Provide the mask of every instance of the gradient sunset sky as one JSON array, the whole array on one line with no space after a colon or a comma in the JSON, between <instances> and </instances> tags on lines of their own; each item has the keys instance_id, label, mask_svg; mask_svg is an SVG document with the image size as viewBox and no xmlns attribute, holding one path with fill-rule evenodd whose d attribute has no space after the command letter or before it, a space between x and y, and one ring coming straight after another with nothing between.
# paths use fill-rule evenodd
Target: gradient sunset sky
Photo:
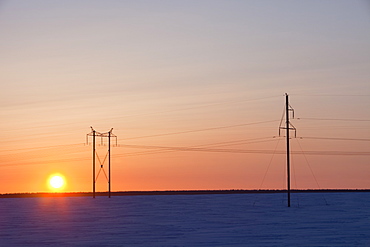
<instances>
[{"instance_id":1,"label":"gradient sunset sky","mask_svg":"<svg viewBox=\"0 0 370 247\"><path fill-rule=\"evenodd\" d=\"M118 137L119 147L112 148L112 190L248 189L285 188L285 137L278 137L278 130L284 107L285 93L289 94L295 117L291 122L297 129L297 138L291 139L293 153L292 188L370 188L370 1L315 0L311 1L218 1L214 0L160 1L92 1L73 0L53 1L39 0L19 1L0 1L0 79L1 83L0 112L1 116L0 163L0 193L50 191L46 181L51 174L62 173L68 182L63 191L91 191L91 145L86 145L86 137L92 125L99 132L113 131ZM108 187L102 175L98 180L97 189L103 192ZM98 146L99 155L104 158L107 146Z\"/></svg>"}]
</instances>

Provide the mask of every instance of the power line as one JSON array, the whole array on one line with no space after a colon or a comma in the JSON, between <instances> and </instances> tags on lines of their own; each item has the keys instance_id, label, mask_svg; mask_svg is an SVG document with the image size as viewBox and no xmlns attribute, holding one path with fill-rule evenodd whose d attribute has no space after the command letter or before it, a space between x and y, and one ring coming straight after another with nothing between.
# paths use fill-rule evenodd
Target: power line
<instances>
[{"instance_id":1,"label":"power line","mask_svg":"<svg viewBox=\"0 0 370 247\"><path fill-rule=\"evenodd\" d=\"M234 141L222 142L208 144L192 146L188 146L185 148L213 147L231 146L236 145L240 145L256 143L267 142L275 141L275 139L271 139L271 137L263 138L258 138L243 140ZM142 155L159 154L171 152L177 152L177 150L167 150L162 148L158 148L157 151L145 151L139 152L127 153L123 156L135 156Z\"/></svg>"},{"instance_id":2,"label":"power line","mask_svg":"<svg viewBox=\"0 0 370 247\"><path fill-rule=\"evenodd\" d=\"M263 137L261 138L245 139L241 140L229 141L222 142L212 143L201 145L181 147L155 146L147 146L143 145L129 146L133 148L150 149L150 151L144 151L131 153L127 153L123 155L118 154L117 156L133 156L144 155L157 154L180 151L194 151L217 152L227 152L228 150L208 150L205 148L239 145L256 143L276 141L270 137ZM53 149L53 148L68 147L83 146L86 144L80 143L71 144L48 146L44 146L31 148L27 148L8 150L4 151L28 151L30 152L34 150ZM297 137L300 139L304 139L338 141L357 141L366 142L370 141L370 139L360 138L346 138L324 137ZM326 153L318 151L316 152L319 155L326 155L324 154L333 155L368 155L365 153L346 152L340 151L334 151L338 153ZM63 159L53 160L53 162L62 161L69 161L86 160L85 158L81 159L77 158L73 158L69 159ZM240 150L230 149L229 151L233 153L245 153L249 150ZM18 166L18 164L11 165L9 164L4 164L0 167L9 166ZM28 156L23 158L19 158L16 160L20 160L30 159ZM117 147L129 147L126 145L122 145L118 144ZM55 154L51 155L45 155L45 153L42 157L48 156L50 157L55 156ZM13 154L3 154L2 157L6 157L8 155L15 155ZM81 151L74 150L74 152L67 152L70 153L77 153ZM203 150L195 150L195 148L203 148ZM265 150L261 152L269 153L270 152ZM19 155L19 152L15 153ZM313 155L316 153L311 153Z\"/></svg>"},{"instance_id":3,"label":"power line","mask_svg":"<svg viewBox=\"0 0 370 247\"><path fill-rule=\"evenodd\" d=\"M286 151L263 150L257 150L235 149L225 149L203 148L190 147L170 146L162 146L140 145L129 145L124 144L119 146L124 147L130 148L149 149L158 149L169 150L184 151L207 152L231 153L243 153L264 154L286 154ZM358 155L363 156L369 156L370 152L345 151L305 151L304 154L309 155L335 155L354 156ZM303 151L291 151L291 154L303 154Z\"/></svg>"},{"instance_id":4,"label":"power line","mask_svg":"<svg viewBox=\"0 0 370 247\"><path fill-rule=\"evenodd\" d=\"M192 133L196 132L209 131L213 130L231 128L236 127L240 127L244 126L261 124L266 123L275 122L278 120L271 120L267 121L257 122L250 123L240 124L224 126L215 127L207 128L193 130L174 132L158 134L143 136L128 138L124 139L126 140L137 139L153 137L162 136L172 135L181 134Z\"/></svg>"},{"instance_id":5,"label":"power line","mask_svg":"<svg viewBox=\"0 0 370 247\"><path fill-rule=\"evenodd\" d=\"M370 141L370 139L358 138L343 138L327 137L297 137L300 139L306 139L323 140L327 140L344 141L366 141L364 142Z\"/></svg>"},{"instance_id":6,"label":"power line","mask_svg":"<svg viewBox=\"0 0 370 247\"><path fill-rule=\"evenodd\" d=\"M316 97L370 97L370 95L368 94L292 94L295 96L299 96Z\"/></svg>"},{"instance_id":7,"label":"power line","mask_svg":"<svg viewBox=\"0 0 370 247\"><path fill-rule=\"evenodd\" d=\"M137 114L128 115L124 116L109 118L112 119L119 119L124 118L141 116L156 115L166 113L183 111L195 109L211 107L213 106L230 104L254 101L257 101L275 98L281 97L279 96L269 96L267 97L255 98L251 99L233 100L227 100L220 102L210 103L206 104L202 104L195 106L181 108L170 110L153 112Z\"/></svg>"},{"instance_id":8,"label":"power line","mask_svg":"<svg viewBox=\"0 0 370 247\"><path fill-rule=\"evenodd\" d=\"M25 148L9 149L2 149L2 152L8 152L19 151L30 150L47 149L58 148L63 147L67 147L80 145L84 145L84 143L76 143L74 144L66 144L60 145L44 146L39 147Z\"/></svg>"},{"instance_id":9,"label":"power line","mask_svg":"<svg viewBox=\"0 0 370 247\"><path fill-rule=\"evenodd\" d=\"M232 125L215 127L207 128L192 130L175 132L171 132L167 133L157 134L142 136L126 138L124 139L127 140L138 139L155 137L162 136L174 135L181 134L191 133L198 132L215 130L222 129L238 127L261 124L275 122L279 120L268 120L270 121L265 121L248 123Z\"/></svg>"},{"instance_id":10,"label":"power line","mask_svg":"<svg viewBox=\"0 0 370 247\"><path fill-rule=\"evenodd\" d=\"M67 159L60 159L50 160L36 161L27 161L27 163L25 163L19 164L21 163L13 164L1 164L0 167L5 167L22 166L40 165L44 165L47 166L51 164L52 163L62 163L69 162L82 161L91 160L91 158L71 158Z\"/></svg>"},{"instance_id":11,"label":"power line","mask_svg":"<svg viewBox=\"0 0 370 247\"><path fill-rule=\"evenodd\" d=\"M280 151L274 150L257 150L235 149L221 149L202 147L188 147L160 146L138 145L125 145L119 144L118 147L141 149L154 150L154 152L174 152L178 151L197 152L205 152L228 153L237 153L244 154L248 153L255 154L271 154L275 155L277 154L282 155L287 153L281 150ZM370 152L341 151L291 151L291 154L300 155L327 155L334 156L338 155L343 156L370 156ZM51 163L80 161L89 160L89 158L71 158L67 159L42 160L42 164L40 164L40 161L29 161L24 164L1 164L0 167L18 166L29 165L47 165ZM238 141L222 142L218 143L208 144L206 145L222 145L223 142L226 145L233 145L244 140L240 140ZM135 153L129 154L117 154L116 157L121 157L136 156L141 154ZM265 138L255 138L258 139L267 139ZM142 154L150 154L146 153L142 152ZM257 142L263 142L262 140ZM45 159L45 156L41 157ZM279 140L278 138L275 140Z\"/></svg>"},{"instance_id":12,"label":"power line","mask_svg":"<svg viewBox=\"0 0 370 247\"><path fill-rule=\"evenodd\" d=\"M346 121L363 122L370 122L370 120L368 119L349 119L333 118L296 118L299 120L310 120L327 121Z\"/></svg>"}]
</instances>

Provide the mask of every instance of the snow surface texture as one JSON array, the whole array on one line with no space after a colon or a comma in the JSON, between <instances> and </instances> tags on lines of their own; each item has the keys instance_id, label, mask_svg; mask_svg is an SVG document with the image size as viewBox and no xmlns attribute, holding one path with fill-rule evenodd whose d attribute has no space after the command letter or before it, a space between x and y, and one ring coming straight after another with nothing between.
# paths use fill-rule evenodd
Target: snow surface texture
<instances>
[{"instance_id":1,"label":"snow surface texture","mask_svg":"<svg viewBox=\"0 0 370 247\"><path fill-rule=\"evenodd\" d=\"M218 195L171 195L149 196L120 196L109 198L103 197L91 198L87 197L45 198L10 198L0 199L0 246L370 246L370 193L302 193L292 194L292 208L287 208L284 194L240 194Z\"/></svg>"}]
</instances>

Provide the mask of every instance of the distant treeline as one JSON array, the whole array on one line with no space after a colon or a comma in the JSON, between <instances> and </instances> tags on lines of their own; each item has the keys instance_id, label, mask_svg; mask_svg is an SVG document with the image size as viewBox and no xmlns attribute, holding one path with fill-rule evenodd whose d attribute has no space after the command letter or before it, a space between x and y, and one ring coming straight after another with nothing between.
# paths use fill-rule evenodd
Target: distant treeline
<instances>
[{"instance_id":1,"label":"distant treeline","mask_svg":"<svg viewBox=\"0 0 370 247\"><path fill-rule=\"evenodd\" d=\"M240 190L237 189L233 190L179 190L157 191L125 191L111 192L111 196L132 196L155 195L195 195L218 194L242 194L265 193L286 193L286 190L274 190L270 189L264 190ZM47 193L10 193L0 194L0 198L16 198L39 197L81 197L85 196L92 197L94 193L90 192L69 192ZM291 190L292 193L308 193L331 192L370 192L370 189L306 189L304 190ZM96 192L94 196L108 196L108 192Z\"/></svg>"}]
</instances>

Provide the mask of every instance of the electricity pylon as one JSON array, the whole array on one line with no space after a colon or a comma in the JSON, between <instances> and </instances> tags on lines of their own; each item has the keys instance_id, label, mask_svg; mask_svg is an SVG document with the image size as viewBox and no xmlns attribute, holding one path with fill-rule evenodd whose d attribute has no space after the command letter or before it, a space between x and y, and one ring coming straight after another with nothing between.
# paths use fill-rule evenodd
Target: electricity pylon
<instances>
[{"instance_id":1,"label":"electricity pylon","mask_svg":"<svg viewBox=\"0 0 370 247\"><path fill-rule=\"evenodd\" d=\"M104 133L98 132L91 127L91 131L90 133L86 135L86 141L88 145L89 136L92 136L92 144L93 148L92 153L92 163L93 167L92 168L93 172L92 176L93 180L92 179L93 193L93 198L95 198L95 184L99 176L101 171L103 171L108 183L108 196L110 199L111 195L111 138L115 138L116 142L116 146L117 144L117 136L112 133L113 129L113 128L109 131ZM96 151L96 137L100 137L101 139L101 143L103 146L103 138L108 138L108 151L102 163ZM96 177L95 174L95 166L96 158L97 158L100 164L100 168L98 173ZM104 164L107 158L108 158L108 178L107 176L104 169Z\"/></svg>"},{"instance_id":2,"label":"electricity pylon","mask_svg":"<svg viewBox=\"0 0 370 247\"><path fill-rule=\"evenodd\" d=\"M289 112L292 112L292 117L294 120L294 109L290 106L289 101L289 97L287 93L285 95L286 100L285 105L285 127L282 127L283 118L280 123L279 130L279 137L281 134L281 129L285 129L286 131L286 145L287 173L287 185L288 203L288 207L290 207L290 185L291 181L290 174L290 134L289 136L290 130L294 130L295 134L295 138L296 136L296 129L291 123L289 120Z\"/></svg>"}]
</instances>

